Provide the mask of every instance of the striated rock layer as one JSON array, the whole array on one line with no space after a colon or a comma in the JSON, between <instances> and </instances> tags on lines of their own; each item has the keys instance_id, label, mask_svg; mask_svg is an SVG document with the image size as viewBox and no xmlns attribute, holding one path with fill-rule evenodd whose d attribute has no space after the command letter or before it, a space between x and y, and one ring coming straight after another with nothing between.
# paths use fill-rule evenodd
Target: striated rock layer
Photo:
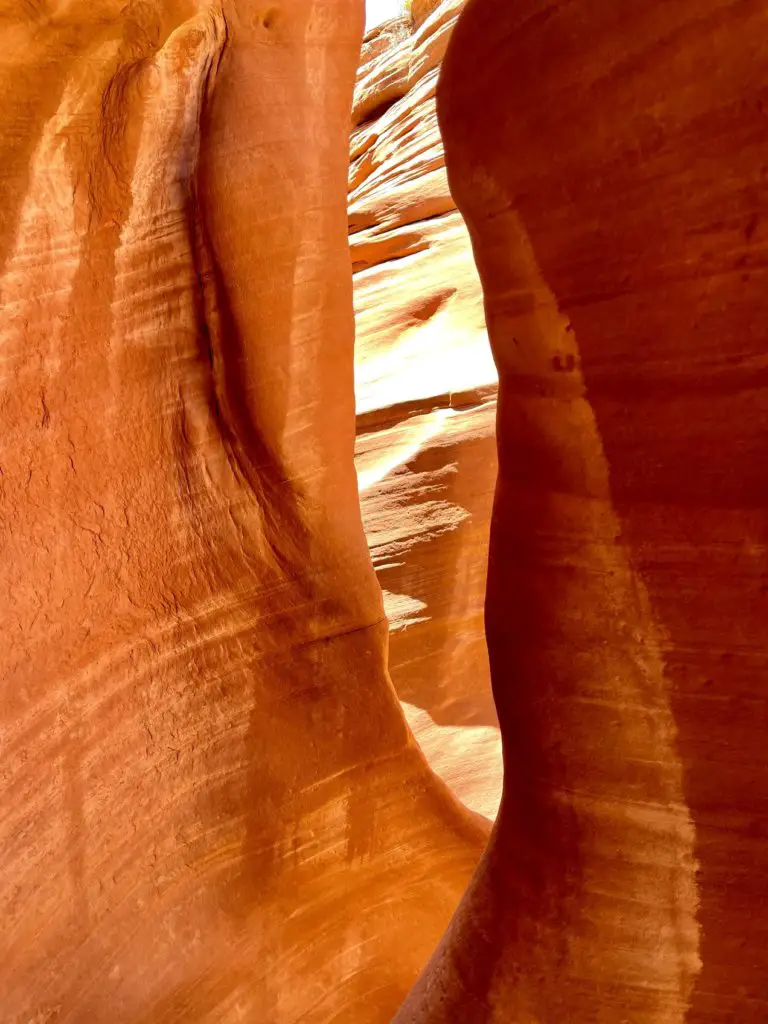
<instances>
[{"instance_id":1,"label":"striated rock layer","mask_svg":"<svg viewBox=\"0 0 768 1024\"><path fill-rule=\"evenodd\" d=\"M435 89L441 61L464 0L433 1L414 8L412 17L386 23L365 36L353 107L349 208L350 243L354 268L356 323L357 462L363 518L390 623L389 663L394 686L430 764L469 807L489 818L495 817L501 790L500 737L492 699L483 621L488 531L496 472L495 431L497 375L487 338L481 292L467 231L449 191L435 106Z\"/></svg>"},{"instance_id":2,"label":"striated rock layer","mask_svg":"<svg viewBox=\"0 0 768 1024\"><path fill-rule=\"evenodd\" d=\"M9 1024L159 1024L170 1021L371 1024L389 1020L437 941L477 861L485 835L429 771L398 707L386 669L387 626L360 519L354 468L353 327L346 205L349 116L364 11L357 0L211 3L85 0L22 4L0 2L0 780L0 1017Z\"/></svg>"},{"instance_id":3,"label":"striated rock layer","mask_svg":"<svg viewBox=\"0 0 768 1024\"><path fill-rule=\"evenodd\" d=\"M483 283L490 335L500 372L499 437L500 472L492 529L486 618L493 684L505 746L507 776L502 807L489 849L440 949L397 1022L571 1022L575 1024L757 1024L768 1019L768 762L765 749L768 594L768 406L766 208L768 50L764 44L765 14L762 4L687 0L674 4L471 0L455 31L443 69L439 104L452 190L468 222Z\"/></svg>"}]
</instances>

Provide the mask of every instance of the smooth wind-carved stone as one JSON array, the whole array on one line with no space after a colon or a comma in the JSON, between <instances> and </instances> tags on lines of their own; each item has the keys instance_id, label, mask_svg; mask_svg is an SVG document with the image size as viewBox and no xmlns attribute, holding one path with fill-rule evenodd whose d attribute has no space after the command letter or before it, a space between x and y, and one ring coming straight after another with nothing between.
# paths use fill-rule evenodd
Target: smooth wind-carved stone
<instances>
[{"instance_id":1,"label":"smooth wind-carved stone","mask_svg":"<svg viewBox=\"0 0 768 1024\"><path fill-rule=\"evenodd\" d=\"M354 466L353 319L346 208L349 116L364 10L352 0L204 4L77 0L69 3L3 4L0 22L0 714L0 1017L10 1024L160 1024L170 1021L375 1024L391 1018L442 932L480 852L484 834L432 776L406 727L386 670L387 626L361 523Z\"/></svg>"},{"instance_id":2,"label":"smooth wind-carved stone","mask_svg":"<svg viewBox=\"0 0 768 1024\"><path fill-rule=\"evenodd\" d=\"M487 607L489 654L507 769L501 810L488 851L435 958L397 1018L398 1023L652 1024L759 1023L768 1015L766 916L768 763L765 750L768 496L766 350L768 283L765 258L768 50L763 43L765 12L760 4L686 0L676 4L471 0L454 33L443 70L438 103L452 191L468 223L483 284L489 331L499 370L499 477L491 535Z\"/></svg>"}]
</instances>

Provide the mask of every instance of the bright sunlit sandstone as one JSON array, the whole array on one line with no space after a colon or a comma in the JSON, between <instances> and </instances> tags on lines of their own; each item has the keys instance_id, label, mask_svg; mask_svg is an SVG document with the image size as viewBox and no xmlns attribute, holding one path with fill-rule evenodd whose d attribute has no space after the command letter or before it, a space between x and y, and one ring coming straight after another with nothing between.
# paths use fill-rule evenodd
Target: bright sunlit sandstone
<instances>
[{"instance_id":1,"label":"bright sunlit sandstone","mask_svg":"<svg viewBox=\"0 0 768 1024\"><path fill-rule=\"evenodd\" d=\"M403 12L404 6L403 0L366 0L366 28L370 28L390 18L396 17Z\"/></svg>"}]
</instances>

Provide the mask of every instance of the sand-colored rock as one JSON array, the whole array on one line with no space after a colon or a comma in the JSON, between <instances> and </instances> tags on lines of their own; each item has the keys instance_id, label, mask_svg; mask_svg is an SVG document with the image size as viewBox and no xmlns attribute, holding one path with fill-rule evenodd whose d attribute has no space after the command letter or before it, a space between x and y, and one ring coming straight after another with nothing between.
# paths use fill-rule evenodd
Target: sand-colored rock
<instances>
[{"instance_id":1,"label":"sand-colored rock","mask_svg":"<svg viewBox=\"0 0 768 1024\"><path fill-rule=\"evenodd\" d=\"M471 809L494 818L501 789L500 739L491 693L483 622L488 530L496 472L495 429L497 377L485 328L481 290L466 229L448 188L435 107L435 85L444 51L462 4L443 0L414 25L408 18L389 22L366 35L356 89L351 149L349 225L355 288L356 327L357 463L364 522L391 626L389 663L394 685L431 765ZM395 102L388 87L396 68L402 94Z\"/></svg>"},{"instance_id":2,"label":"sand-colored rock","mask_svg":"<svg viewBox=\"0 0 768 1024\"><path fill-rule=\"evenodd\" d=\"M73 0L67 3L2 4L0 15L0 858L0 1018L4 1024L146 1024L253 1021L262 1024L377 1024L390 1019L440 936L478 858L485 835L428 770L399 710L386 669L387 626L361 523L354 466L353 324L346 209L349 116L364 10L352 0L212 4Z\"/></svg>"},{"instance_id":3,"label":"sand-colored rock","mask_svg":"<svg viewBox=\"0 0 768 1024\"><path fill-rule=\"evenodd\" d=\"M490 847L439 951L396 1020L402 1022L625 1024L757 1024L768 1019L766 671L768 667L768 461L766 198L768 53L762 4L691 0L673 4L472 0L456 29L443 68L439 104L452 191L469 225L484 289L490 335L500 372L499 479L492 528L487 606L492 679L507 756L505 795Z\"/></svg>"}]
</instances>

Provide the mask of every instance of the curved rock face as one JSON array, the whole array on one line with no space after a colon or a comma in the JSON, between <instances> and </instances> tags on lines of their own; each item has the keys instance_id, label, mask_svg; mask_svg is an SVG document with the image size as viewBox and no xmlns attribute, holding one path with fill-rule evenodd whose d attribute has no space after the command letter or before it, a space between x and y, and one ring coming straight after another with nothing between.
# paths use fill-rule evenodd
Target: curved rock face
<instances>
[{"instance_id":1,"label":"curved rock face","mask_svg":"<svg viewBox=\"0 0 768 1024\"><path fill-rule=\"evenodd\" d=\"M479 284L467 232L449 191L435 106L435 89L440 63L463 2L446 0L414 9L414 17L385 23L365 37L353 108L349 216L356 313L357 464L364 523L391 626L389 661L391 676L409 721L429 761L464 803L488 818L495 817L501 789L500 737L491 692L483 619L487 558L487 538L496 473L495 430L497 375L488 343Z\"/></svg>"},{"instance_id":2,"label":"curved rock face","mask_svg":"<svg viewBox=\"0 0 768 1024\"><path fill-rule=\"evenodd\" d=\"M110 1024L171 1021L378 1022L389 1019L437 941L479 856L484 835L430 774L397 706L386 669L386 623L360 520L354 469L353 326L345 204L349 110L364 12L354 0L211 4L78 0L0 7L0 608L1 762L0 861L0 1001L3 1021L15 1024Z\"/></svg>"},{"instance_id":3,"label":"curved rock face","mask_svg":"<svg viewBox=\"0 0 768 1024\"><path fill-rule=\"evenodd\" d=\"M766 87L768 62L761 5L687 0L674 5L471 1L454 34L443 71L439 104L452 190L469 225L484 289L490 335L500 373L499 480L492 528L487 617L493 683L505 745L508 778L491 846L442 945L398 1021L678 1024L732 1020L757 1023L768 1018L766 891L768 773L765 750L768 497L766 350Z\"/></svg>"}]
</instances>

